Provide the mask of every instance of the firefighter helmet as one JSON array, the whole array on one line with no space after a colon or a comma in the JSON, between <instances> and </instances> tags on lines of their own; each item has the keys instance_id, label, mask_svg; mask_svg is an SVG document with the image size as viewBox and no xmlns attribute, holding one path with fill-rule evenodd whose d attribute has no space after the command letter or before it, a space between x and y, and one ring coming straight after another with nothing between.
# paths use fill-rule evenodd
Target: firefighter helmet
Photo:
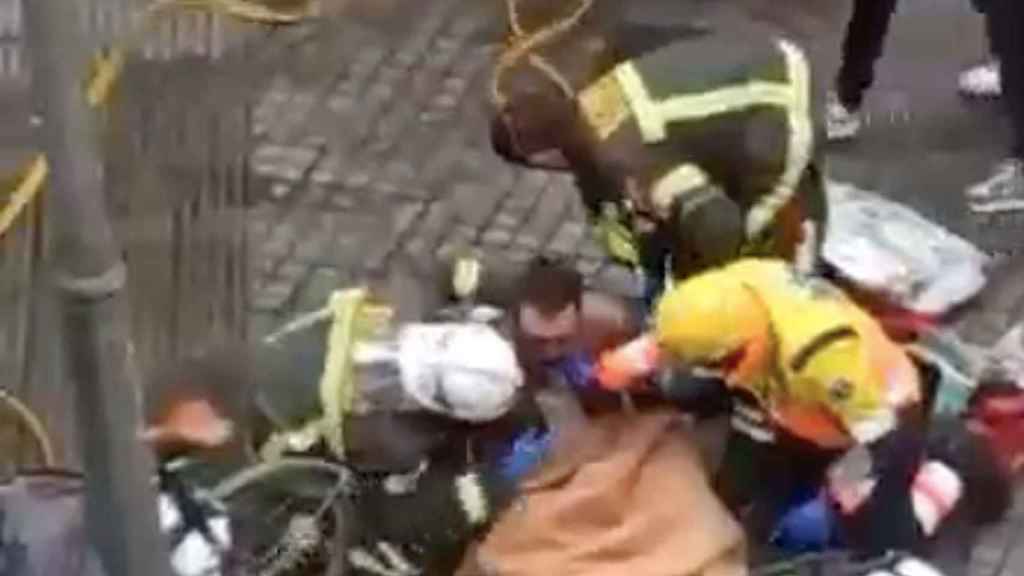
<instances>
[{"instance_id":1,"label":"firefighter helmet","mask_svg":"<svg viewBox=\"0 0 1024 576\"><path fill-rule=\"evenodd\" d=\"M409 324L401 330L398 343L398 360L403 390L426 409L462 420L481 422L499 418L512 406L524 381L513 346L492 328L481 323L455 323Z\"/></svg>"}]
</instances>

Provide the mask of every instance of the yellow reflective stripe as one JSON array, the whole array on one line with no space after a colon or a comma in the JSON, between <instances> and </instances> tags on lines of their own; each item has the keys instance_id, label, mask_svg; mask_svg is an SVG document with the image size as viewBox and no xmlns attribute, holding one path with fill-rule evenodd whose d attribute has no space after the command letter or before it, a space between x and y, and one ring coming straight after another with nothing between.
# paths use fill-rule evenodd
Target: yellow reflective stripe
<instances>
[{"instance_id":1,"label":"yellow reflective stripe","mask_svg":"<svg viewBox=\"0 0 1024 576\"><path fill-rule=\"evenodd\" d=\"M358 313L366 298L366 293L362 288L332 292L328 305L332 314L332 322L328 336L324 367L319 385L320 399L326 425L323 432L328 444L335 456L342 458L345 453L343 422L344 414L351 408L354 383L351 367L352 361L351 353L354 343Z\"/></svg>"},{"instance_id":2,"label":"yellow reflective stripe","mask_svg":"<svg viewBox=\"0 0 1024 576\"><path fill-rule=\"evenodd\" d=\"M627 99L639 126L644 142L655 142L664 140L666 136L665 123L659 110L659 103L652 99L641 76L631 61L620 63L613 71Z\"/></svg>"},{"instance_id":3,"label":"yellow reflective stripe","mask_svg":"<svg viewBox=\"0 0 1024 576\"><path fill-rule=\"evenodd\" d=\"M678 166L669 171L656 181L651 189L651 201L656 214L662 218L667 218L673 202L680 196L687 193L707 186L710 181L709 175L696 164L686 163Z\"/></svg>"},{"instance_id":4,"label":"yellow reflective stripe","mask_svg":"<svg viewBox=\"0 0 1024 576\"><path fill-rule=\"evenodd\" d=\"M667 125L671 123L699 120L756 106L769 105L790 108L794 97L791 84L756 80L737 85L694 94L673 95L663 100L656 100L651 97L641 76L630 63L625 63L616 68L617 77L625 90L639 122L644 140L650 143L663 141L667 136Z\"/></svg>"},{"instance_id":5,"label":"yellow reflective stripe","mask_svg":"<svg viewBox=\"0 0 1024 576\"><path fill-rule=\"evenodd\" d=\"M483 272L481 264L479 260L473 257L463 257L456 260L453 273L452 286L456 296L462 299L468 298L475 294L480 285L481 277Z\"/></svg>"},{"instance_id":6,"label":"yellow reflective stripe","mask_svg":"<svg viewBox=\"0 0 1024 576\"><path fill-rule=\"evenodd\" d=\"M782 40L779 47L785 59L788 78L788 83L782 83L757 80L702 93L687 95L675 95L663 100L656 100L651 97L642 78L631 62L626 62L615 68L615 75L627 96L645 142L652 143L663 141L667 136L667 125L674 122L693 121L763 105L778 106L786 111L789 136L784 170L772 192L762 199L748 212L746 226L748 236L757 236L772 222L778 210L791 199L810 160L814 139L810 105L810 79L809 66L805 55L795 44Z\"/></svg>"},{"instance_id":7,"label":"yellow reflective stripe","mask_svg":"<svg viewBox=\"0 0 1024 576\"><path fill-rule=\"evenodd\" d=\"M785 168L772 193L764 197L750 209L747 215L746 230L748 237L753 237L761 233L774 219L778 211L789 202L794 195L811 157L814 141L814 137L810 103L810 73L807 58L801 49L788 41L780 40L779 46L784 55L789 78L787 114L789 139L786 154Z\"/></svg>"},{"instance_id":8,"label":"yellow reflective stripe","mask_svg":"<svg viewBox=\"0 0 1024 576\"><path fill-rule=\"evenodd\" d=\"M786 107L790 106L791 92L788 85L763 81L753 81L744 84L692 95L675 96L654 105L660 116L660 130L663 135L666 125L673 122L699 120L756 106L771 105Z\"/></svg>"},{"instance_id":9,"label":"yellow reflective stripe","mask_svg":"<svg viewBox=\"0 0 1024 576\"><path fill-rule=\"evenodd\" d=\"M600 77L581 91L577 97L577 101L582 115L584 119L594 132L598 139L602 141L611 136L632 115L625 91L617 79L614 70Z\"/></svg>"}]
</instances>

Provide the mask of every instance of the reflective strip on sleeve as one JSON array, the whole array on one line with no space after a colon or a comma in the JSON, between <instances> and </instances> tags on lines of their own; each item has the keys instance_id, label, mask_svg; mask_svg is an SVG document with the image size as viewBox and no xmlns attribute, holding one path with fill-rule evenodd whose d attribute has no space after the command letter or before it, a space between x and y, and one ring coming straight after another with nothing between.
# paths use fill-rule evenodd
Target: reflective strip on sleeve
<instances>
[{"instance_id":1,"label":"reflective strip on sleeve","mask_svg":"<svg viewBox=\"0 0 1024 576\"><path fill-rule=\"evenodd\" d=\"M618 65L613 72L624 92L639 126L641 134L645 142L660 142L666 138L666 124L663 118L663 113L660 109L663 104L652 99L648 91L644 81L632 62L627 61Z\"/></svg>"},{"instance_id":2,"label":"reflective strip on sleeve","mask_svg":"<svg viewBox=\"0 0 1024 576\"><path fill-rule=\"evenodd\" d=\"M698 166L689 162L678 166L669 171L655 182L651 190L651 201L656 214L661 218L668 218L672 206L676 199L685 194L706 187L710 181L709 175Z\"/></svg>"},{"instance_id":3,"label":"reflective strip on sleeve","mask_svg":"<svg viewBox=\"0 0 1024 576\"><path fill-rule=\"evenodd\" d=\"M658 143L667 139L667 126L672 123L696 121L757 106L777 106L786 112L789 138L787 144L785 167L772 192L760 200L747 214L746 231L749 238L759 234L773 221L776 214L793 196L810 159L814 143L814 136L810 105L810 80L809 65L805 55L796 45L783 40L778 43L785 60L788 77L787 83L757 80L695 94L675 95L662 100L652 99L642 77L630 61L615 67L614 72L634 114L645 142Z\"/></svg>"},{"instance_id":4,"label":"reflective strip on sleeve","mask_svg":"<svg viewBox=\"0 0 1024 576\"><path fill-rule=\"evenodd\" d=\"M731 419L731 425L734 430L750 438L759 443L764 444L774 443L776 438L773 430L748 421L740 416L734 414Z\"/></svg>"},{"instance_id":5,"label":"reflective strip on sleeve","mask_svg":"<svg viewBox=\"0 0 1024 576\"><path fill-rule=\"evenodd\" d=\"M614 71L602 76L582 90L577 97L580 112L599 140L603 141L610 137L617 129L630 118L631 113L626 94Z\"/></svg>"},{"instance_id":6,"label":"reflective strip on sleeve","mask_svg":"<svg viewBox=\"0 0 1024 576\"><path fill-rule=\"evenodd\" d=\"M787 204L794 195L810 160L814 144L814 138L810 102L810 79L809 64L803 51L793 44L783 40L778 44L785 57L789 79L787 104L785 105L789 127L789 139L786 154L785 168L772 193L760 200L747 214L746 230L749 237L757 236L772 222L780 209Z\"/></svg>"},{"instance_id":7,"label":"reflective strip on sleeve","mask_svg":"<svg viewBox=\"0 0 1024 576\"><path fill-rule=\"evenodd\" d=\"M764 412L738 403L733 405L733 411L730 421L732 429L743 434L759 443L766 444L775 442L776 436L772 424Z\"/></svg>"},{"instance_id":8,"label":"reflective strip on sleeve","mask_svg":"<svg viewBox=\"0 0 1024 576\"><path fill-rule=\"evenodd\" d=\"M469 257L463 257L457 259L453 268L452 287L457 297L464 299L473 296L480 287L481 279L483 272L481 263L477 258Z\"/></svg>"}]
</instances>

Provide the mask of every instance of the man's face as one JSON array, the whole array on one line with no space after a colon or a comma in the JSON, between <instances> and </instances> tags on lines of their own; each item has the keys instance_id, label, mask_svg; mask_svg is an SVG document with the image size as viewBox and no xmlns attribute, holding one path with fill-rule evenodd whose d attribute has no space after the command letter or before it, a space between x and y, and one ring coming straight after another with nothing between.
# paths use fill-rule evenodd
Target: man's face
<instances>
[{"instance_id":1,"label":"man's face","mask_svg":"<svg viewBox=\"0 0 1024 576\"><path fill-rule=\"evenodd\" d=\"M579 314L577 305L570 305L555 313L545 314L528 305L520 308L518 320L520 344L524 362L531 364L542 364L559 360L572 352L576 344L579 327Z\"/></svg>"}]
</instances>

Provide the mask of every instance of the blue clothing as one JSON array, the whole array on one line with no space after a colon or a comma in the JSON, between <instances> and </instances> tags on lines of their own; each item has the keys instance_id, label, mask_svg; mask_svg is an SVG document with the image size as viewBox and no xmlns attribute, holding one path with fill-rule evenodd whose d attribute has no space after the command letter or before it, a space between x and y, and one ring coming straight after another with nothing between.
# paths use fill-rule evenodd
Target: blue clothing
<instances>
[{"instance_id":1,"label":"blue clothing","mask_svg":"<svg viewBox=\"0 0 1024 576\"><path fill-rule=\"evenodd\" d=\"M507 451L500 459L499 466L499 473L505 479L512 482L517 482L521 480L531 472L541 463L551 447L554 434L551 430L543 432L537 428L530 428L515 438Z\"/></svg>"},{"instance_id":2,"label":"blue clothing","mask_svg":"<svg viewBox=\"0 0 1024 576\"><path fill-rule=\"evenodd\" d=\"M838 521L834 511L822 492L809 497L805 495L795 499L788 509L781 514L772 536L772 543L792 553L818 552L839 546L839 530Z\"/></svg>"},{"instance_id":3,"label":"blue clothing","mask_svg":"<svg viewBox=\"0 0 1024 576\"><path fill-rule=\"evenodd\" d=\"M548 368L563 378L572 389L578 392L588 391L595 388L594 374L596 363L592 355L582 351L576 351L549 363Z\"/></svg>"}]
</instances>

